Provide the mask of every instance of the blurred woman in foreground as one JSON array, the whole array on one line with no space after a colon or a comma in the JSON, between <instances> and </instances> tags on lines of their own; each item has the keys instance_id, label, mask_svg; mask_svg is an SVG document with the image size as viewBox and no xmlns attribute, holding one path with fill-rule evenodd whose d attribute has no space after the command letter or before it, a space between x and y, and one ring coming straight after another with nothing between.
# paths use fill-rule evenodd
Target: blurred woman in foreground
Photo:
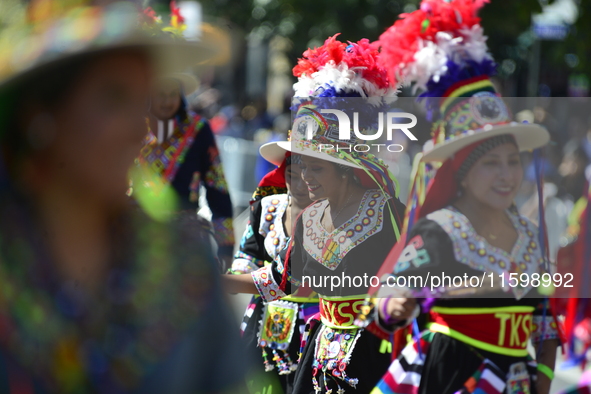
<instances>
[{"instance_id":1,"label":"blurred woman in foreground","mask_svg":"<svg viewBox=\"0 0 591 394\"><path fill-rule=\"evenodd\" d=\"M176 42L164 45L133 30L138 14L121 9L120 5L105 9L76 8L46 34L29 38L35 43L50 42L51 46L23 71L16 70L0 83L0 93L4 111L0 120L1 175L0 216L0 392L53 393L214 393L239 391L241 366L230 352L238 346L229 314L221 299L212 253L195 240L201 236L192 218L179 217L168 223L156 223L131 208L125 193L128 186L127 173L139 151L145 135L153 57L172 53ZM79 26L104 26L96 37L81 34ZM222 375L223 368L233 368L234 374Z\"/></svg>"}]
</instances>

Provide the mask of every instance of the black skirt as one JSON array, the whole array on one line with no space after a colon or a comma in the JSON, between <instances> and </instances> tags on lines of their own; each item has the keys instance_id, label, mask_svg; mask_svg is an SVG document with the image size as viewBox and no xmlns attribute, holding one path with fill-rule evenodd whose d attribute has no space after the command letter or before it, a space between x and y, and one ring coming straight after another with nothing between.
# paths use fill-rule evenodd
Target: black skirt
<instances>
[{"instance_id":1,"label":"black skirt","mask_svg":"<svg viewBox=\"0 0 591 394\"><path fill-rule=\"evenodd\" d=\"M352 378L357 378L359 382L355 389L343 381L338 379L326 378L328 388L324 386L324 380L319 372L317 378L318 383L324 394L329 388L335 394L340 386L346 393L369 394L386 372L391 362L391 355L389 351L384 353L380 352L382 340L367 331L363 331L360 336L353 350L350 361L346 369L347 375ZM295 375L295 379L292 394L315 394L312 378L312 366L315 356L316 340L323 324L318 323L311 331L299 365Z\"/></svg>"},{"instance_id":2,"label":"black skirt","mask_svg":"<svg viewBox=\"0 0 591 394\"><path fill-rule=\"evenodd\" d=\"M523 361L527 364L527 358L507 356L474 348L462 342L443 334L435 333L426 355L426 359L421 372L421 378L419 394L453 394L463 387L464 383L473 375L480 366L485 358L493 362L500 370L506 374L512 364ZM536 394L535 385L531 382L531 394Z\"/></svg>"},{"instance_id":3,"label":"black skirt","mask_svg":"<svg viewBox=\"0 0 591 394\"><path fill-rule=\"evenodd\" d=\"M260 327L260 322L263 316L264 305L261 297L255 297L255 306L252 314L248 321L244 331L243 338L244 345L249 353L254 352L259 356L258 361L251 369L251 376L248 380L249 388L251 392L270 392L270 386L272 386L272 393L283 393L288 394L292 392L295 376L295 372L285 375L279 375L278 369L273 360L272 350L264 348L268 355L267 360L275 368L271 371L267 372L265 370L263 355L263 348L258 347L258 334ZM299 327L306 323L298 316L288 351L290 358L293 363L297 362L300 349L301 338Z\"/></svg>"}]
</instances>

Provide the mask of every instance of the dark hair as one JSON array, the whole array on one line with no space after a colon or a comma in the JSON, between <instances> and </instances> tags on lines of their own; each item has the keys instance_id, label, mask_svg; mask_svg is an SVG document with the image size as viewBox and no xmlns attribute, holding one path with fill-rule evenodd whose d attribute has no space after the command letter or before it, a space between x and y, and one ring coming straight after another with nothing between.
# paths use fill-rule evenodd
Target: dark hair
<instances>
[{"instance_id":1,"label":"dark hair","mask_svg":"<svg viewBox=\"0 0 591 394\"><path fill-rule=\"evenodd\" d=\"M22 110L25 105L32 102L51 110L60 106L79 80L81 76L91 65L104 56L116 53L128 54L133 53L145 55L145 50L133 47L127 48L109 48L80 54L65 58L21 74L0 88L0 145L12 143L11 138L17 137L17 131L22 125Z\"/></svg>"},{"instance_id":2,"label":"dark hair","mask_svg":"<svg viewBox=\"0 0 591 394\"><path fill-rule=\"evenodd\" d=\"M28 124L24 110L26 105L34 103L49 109L57 108L62 103L92 59L92 56L79 56L66 63L61 63L39 69L32 73L10 82L0 90L0 191L10 189L10 180L17 168L19 160L27 154L31 148L27 138L27 133L23 129Z\"/></svg>"},{"instance_id":3,"label":"dark hair","mask_svg":"<svg viewBox=\"0 0 591 394\"><path fill-rule=\"evenodd\" d=\"M183 89L181 85L180 92L181 100L179 107L175 116L179 122L181 122L187 119L189 115L188 106Z\"/></svg>"},{"instance_id":4,"label":"dark hair","mask_svg":"<svg viewBox=\"0 0 591 394\"><path fill-rule=\"evenodd\" d=\"M361 184L361 182L357 175L355 174L354 169L353 167L347 166L342 164L334 163L336 167L337 171L337 172L340 176L347 175L353 182L357 184Z\"/></svg>"},{"instance_id":5,"label":"dark hair","mask_svg":"<svg viewBox=\"0 0 591 394\"><path fill-rule=\"evenodd\" d=\"M11 156L25 153L29 148L26 139L26 133L22 129L26 124L23 111L27 104L34 103L49 109L57 108L63 102L74 86L83 72L91 63L97 55L88 55L75 57L66 63L62 62L41 68L20 81L16 81L0 91L0 106L5 110L0 115L0 145L9 149Z\"/></svg>"},{"instance_id":6,"label":"dark hair","mask_svg":"<svg viewBox=\"0 0 591 394\"><path fill-rule=\"evenodd\" d=\"M456 174L456 179L458 183L462 181L475 163L488 152L499 146L510 143L517 147L517 143L514 136L509 134L502 134L487 139L483 141L470 152L467 157L461 165Z\"/></svg>"}]
</instances>

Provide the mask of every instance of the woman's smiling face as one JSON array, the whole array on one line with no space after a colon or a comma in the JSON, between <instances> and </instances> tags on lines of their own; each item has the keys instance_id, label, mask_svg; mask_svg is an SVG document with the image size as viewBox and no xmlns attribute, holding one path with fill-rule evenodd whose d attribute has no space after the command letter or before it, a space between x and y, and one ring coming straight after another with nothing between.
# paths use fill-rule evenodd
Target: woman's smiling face
<instances>
[{"instance_id":1,"label":"woman's smiling face","mask_svg":"<svg viewBox=\"0 0 591 394\"><path fill-rule=\"evenodd\" d=\"M343 177L343 172L338 165L328 161L306 156L302 156L302 165L301 163L302 178L305 183L311 200L316 200L336 197L340 193L343 181L347 177Z\"/></svg>"},{"instance_id":2,"label":"woman's smiling face","mask_svg":"<svg viewBox=\"0 0 591 394\"><path fill-rule=\"evenodd\" d=\"M493 209L502 210L508 209L512 204L523 179L523 170L518 148L513 143L507 143L499 146L491 150L478 160L468 172L465 178L461 183L465 195L469 198L474 198L481 204L488 206Z\"/></svg>"},{"instance_id":3,"label":"woman's smiling face","mask_svg":"<svg viewBox=\"0 0 591 394\"><path fill-rule=\"evenodd\" d=\"M301 164L297 163L292 163L287 166L285 170L285 177L287 189L291 196L296 206L300 208L304 208L312 203L310 199L307 187L301 176L302 172Z\"/></svg>"}]
</instances>

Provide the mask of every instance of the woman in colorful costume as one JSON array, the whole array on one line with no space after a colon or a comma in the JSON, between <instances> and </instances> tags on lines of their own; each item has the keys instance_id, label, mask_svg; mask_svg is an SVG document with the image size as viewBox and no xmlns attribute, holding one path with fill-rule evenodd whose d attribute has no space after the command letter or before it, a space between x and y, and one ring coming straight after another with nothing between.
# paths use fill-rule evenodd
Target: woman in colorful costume
<instances>
[{"instance_id":1,"label":"woman in colorful costume","mask_svg":"<svg viewBox=\"0 0 591 394\"><path fill-rule=\"evenodd\" d=\"M138 14L133 3L119 3L104 7L72 7L72 2L46 1L33 3L24 15L34 18L11 28L10 41L0 41L0 97L3 109L0 120L0 393L215 393L239 391L244 368L237 359L239 339L232 329L232 315L223 301L212 253L200 240L201 234L192 217L180 217L168 223L156 223L130 205L127 195L128 175L145 136L151 73L158 59L174 67L185 67L215 54L203 43L176 40L161 31L162 37L151 37L137 26ZM226 367L235 371L231 376L221 372ZM35 49L24 53L23 48Z\"/></svg>"},{"instance_id":2,"label":"woman in colorful costume","mask_svg":"<svg viewBox=\"0 0 591 394\"><path fill-rule=\"evenodd\" d=\"M195 212L199 209L199 193L201 185L205 188L207 202L212 214L213 233L218 246L218 256L228 265L232 260L234 241L234 235L232 223L233 210L228 188L215 138L207 120L190 110L185 97L197 90L198 82L192 75L181 73L168 73L161 77L155 86L151 100L151 113L149 119L150 132L146 138L139 159L140 163L151 172L151 176L157 176L160 182L152 182L155 189L160 185L171 185L178 197L178 210L189 210Z\"/></svg>"},{"instance_id":3,"label":"woman in colorful costume","mask_svg":"<svg viewBox=\"0 0 591 394\"><path fill-rule=\"evenodd\" d=\"M302 155L302 176L311 198L318 201L303 211L297 223L289 248L270 265L253 272L251 281L243 281L242 288L245 293L256 289L265 301L273 301L294 292L316 291L320 299L320 313L309 321L310 327L295 377L293 393L369 392L390 363L390 350L383 341L389 334L376 323L362 330L352 323L363 304L368 285L347 283L331 287L331 282L345 276L360 278L373 275L397 238L404 208L396 196L395 180L384 164L372 154L355 152L356 137L339 141L337 118L322 114L323 109L351 107L377 115L385 97L392 96L394 91L388 89L385 71L376 65L377 51L369 46L368 39L346 45L331 37L322 47L306 51L293 72L299 79L296 85L296 113L290 143L277 143L286 150ZM306 136L311 124L313 136ZM331 149L318 149L330 145Z\"/></svg>"},{"instance_id":4,"label":"woman in colorful costume","mask_svg":"<svg viewBox=\"0 0 591 394\"><path fill-rule=\"evenodd\" d=\"M301 178L300 157L278 147L275 141L262 146L260 150L261 156L277 167L262 179L254 194L254 199L250 207L250 219L240 243L240 250L236 253L231 272L235 274L248 274L272 262L287 245L293 229L292 220L298 217L302 210L311 203L306 186ZM316 297L286 297L282 300L265 303L261 297L254 296L246 310L241 329L246 346L253 349L259 347L263 357L259 366L266 372L274 372L275 379L258 375L248 384L258 388L251 387L251 391L260 391L279 380L283 392L291 392L303 330L308 317L318 312L318 301ZM275 387L274 392L280 387Z\"/></svg>"},{"instance_id":5,"label":"woman in colorful costume","mask_svg":"<svg viewBox=\"0 0 591 394\"><path fill-rule=\"evenodd\" d=\"M542 214L541 231L516 211L513 201L523 177L519 152L541 147L549 141L549 133L539 125L511 123L509 111L489 79L495 65L487 49L476 12L483 2L424 0L419 10L405 15L380 37L383 65L390 70L392 78L401 78L426 91L419 96L425 98L428 114L435 120L433 138L425 145L406 220L405 240L394 248L381 271L391 273L384 280L397 286L380 289L377 305L383 324L393 324L408 317L417 297L428 297L421 305L427 320L427 330L420 335L415 324L415 339L404 348L373 393L451 394L456 393L529 393L548 394L553 372L558 336L556 322L531 280L545 272L547 261ZM482 295L469 284L440 282L427 290L411 278L428 279L443 275L464 277L495 278ZM531 340L538 353L537 372L528 355L527 344ZM507 281L509 277L524 274L529 280L511 288ZM500 276L506 276L504 286L499 286ZM442 163L438 169L430 163ZM432 281L421 285L429 288Z\"/></svg>"}]
</instances>

